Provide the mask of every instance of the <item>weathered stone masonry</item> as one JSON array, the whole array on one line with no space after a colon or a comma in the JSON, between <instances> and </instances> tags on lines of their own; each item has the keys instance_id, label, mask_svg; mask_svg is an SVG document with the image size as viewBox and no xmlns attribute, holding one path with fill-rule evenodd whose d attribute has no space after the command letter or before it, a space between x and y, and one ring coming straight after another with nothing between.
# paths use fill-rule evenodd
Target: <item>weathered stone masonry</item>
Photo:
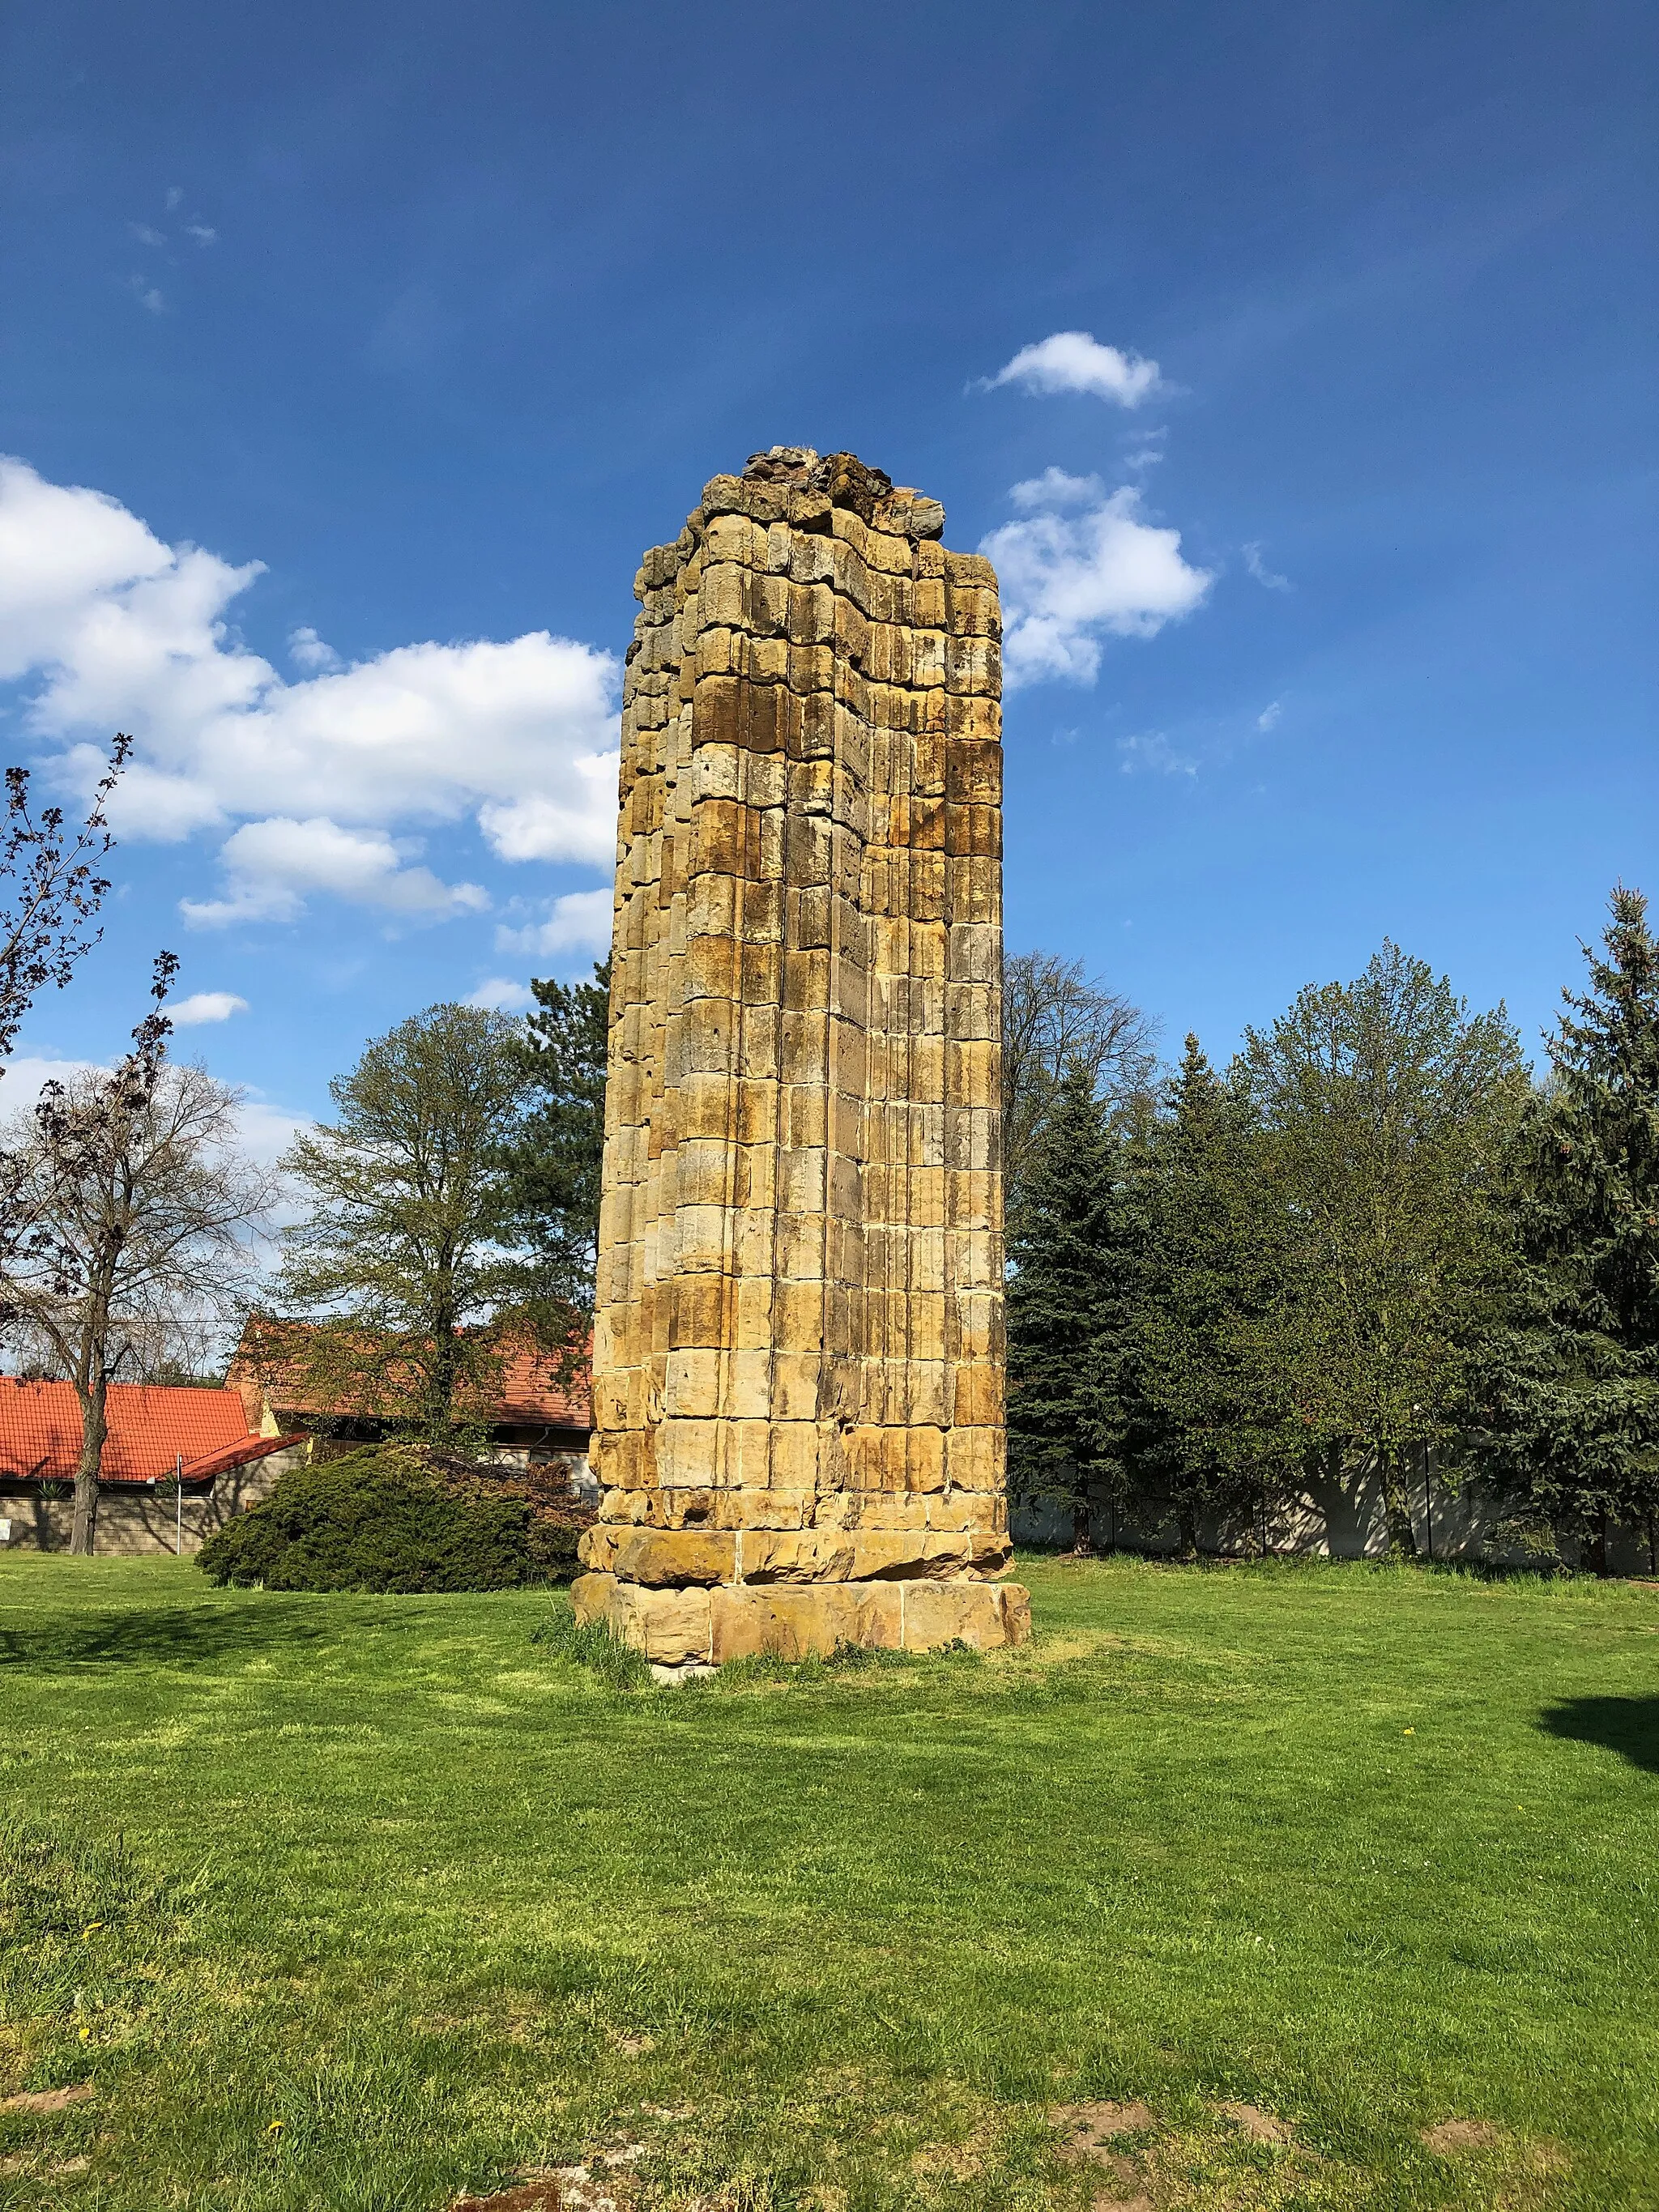
<instances>
[{"instance_id":1,"label":"weathered stone masonry","mask_svg":"<svg viewBox=\"0 0 1659 2212\"><path fill-rule=\"evenodd\" d=\"M943 510L847 456L778 448L710 483L677 541L645 556L624 701L605 1151L594 1366L593 1465L604 1493L600 1521L586 1536L575 1604L672 1667L749 1651L1018 1641L1027 1631L1025 1593L985 1579L1006 1567L1000 1143L1000 612L989 563L942 548Z\"/></svg>"}]
</instances>

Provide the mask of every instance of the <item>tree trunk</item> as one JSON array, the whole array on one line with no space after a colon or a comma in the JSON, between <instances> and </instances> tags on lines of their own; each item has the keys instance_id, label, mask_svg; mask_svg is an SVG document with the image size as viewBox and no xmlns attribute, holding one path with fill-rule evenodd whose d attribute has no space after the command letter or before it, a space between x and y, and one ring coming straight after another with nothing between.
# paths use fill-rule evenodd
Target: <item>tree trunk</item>
<instances>
[{"instance_id":1,"label":"tree trunk","mask_svg":"<svg viewBox=\"0 0 1659 2212\"><path fill-rule=\"evenodd\" d=\"M1594 1571L1599 1578L1607 1578L1609 1572L1608 1528L1608 1515L1603 1510L1598 1516L1596 1531L1591 1548L1591 1560Z\"/></svg>"},{"instance_id":2,"label":"tree trunk","mask_svg":"<svg viewBox=\"0 0 1659 2212\"><path fill-rule=\"evenodd\" d=\"M70 1548L72 1555L90 1556L94 1553L102 1455L106 1436L106 1384L100 1380L82 1401L83 1437L75 1479L74 1510Z\"/></svg>"},{"instance_id":3,"label":"tree trunk","mask_svg":"<svg viewBox=\"0 0 1659 2212\"><path fill-rule=\"evenodd\" d=\"M1087 1495L1074 1498L1073 1505L1073 1550L1075 1556L1083 1557L1092 1555L1091 1510Z\"/></svg>"},{"instance_id":4,"label":"tree trunk","mask_svg":"<svg viewBox=\"0 0 1659 2212\"><path fill-rule=\"evenodd\" d=\"M1416 1559L1418 1549L1406 1477L1399 1463L1384 1452L1378 1452L1378 1468L1382 1487L1389 1541L1388 1557Z\"/></svg>"},{"instance_id":5,"label":"tree trunk","mask_svg":"<svg viewBox=\"0 0 1659 2212\"><path fill-rule=\"evenodd\" d=\"M1176 1500L1176 1511L1180 1558L1185 1559L1196 1559L1198 1553L1196 1513L1189 1498L1182 1498Z\"/></svg>"}]
</instances>

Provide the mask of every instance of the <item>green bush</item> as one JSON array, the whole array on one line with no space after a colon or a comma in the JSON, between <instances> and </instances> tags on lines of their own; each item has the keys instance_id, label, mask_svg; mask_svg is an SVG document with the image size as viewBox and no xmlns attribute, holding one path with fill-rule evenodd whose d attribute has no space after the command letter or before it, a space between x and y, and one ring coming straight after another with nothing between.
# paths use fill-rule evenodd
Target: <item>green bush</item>
<instances>
[{"instance_id":1,"label":"green bush","mask_svg":"<svg viewBox=\"0 0 1659 2212\"><path fill-rule=\"evenodd\" d=\"M442 1592L509 1588L547 1581L550 1569L532 1545L532 1506L522 1495L489 1496L477 1484L461 1492L424 1468L411 1455L373 1447L337 1460L297 1468L280 1477L267 1501L231 1522L202 1547L198 1563L216 1583L289 1590L398 1592Z\"/></svg>"}]
</instances>

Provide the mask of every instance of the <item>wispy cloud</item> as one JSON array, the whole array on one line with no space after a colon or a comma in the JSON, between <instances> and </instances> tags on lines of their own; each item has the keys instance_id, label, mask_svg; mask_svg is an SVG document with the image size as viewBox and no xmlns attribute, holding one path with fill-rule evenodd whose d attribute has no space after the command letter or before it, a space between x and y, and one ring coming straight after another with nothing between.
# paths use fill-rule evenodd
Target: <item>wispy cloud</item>
<instances>
[{"instance_id":1,"label":"wispy cloud","mask_svg":"<svg viewBox=\"0 0 1659 2212\"><path fill-rule=\"evenodd\" d=\"M1288 577L1268 569L1264 561L1262 541L1250 541L1243 546L1243 550L1246 568L1252 578L1266 588L1278 592L1291 592L1294 587Z\"/></svg>"},{"instance_id":2,"label":"wispy cloud","mask_svg":"<svg viewBox=\"0 0 1659 2212\"><path fill-rule=\"evenodd\" d=\"M167 1011L175 1027L188 1027L223 1022L237 1013L248 1012L248 1002L243 998L228 991L195 993L167 1007Z\"/></svg>"},{"instance_id":3,"label":"wispy cloud","mask_svg":"<svg viewBox=\"0 0 1659 2212\"><path fill-rule=\"evenodd\" d=\"M129 225L130 233L140 243L149 247L158 248L165 246L167 242L165 235L148 224L134 222Z\"/></svg>"},{"instance_id":4,"label":"wispy cloud","mask_svg":"<svg viewBox=\"0 0 1659 2212\"><path fill-rule=\"evenodd\" d=\"M290 631L288 641L290 657L297 665L309 672L337 669L341 665L340 657L332 647L321 639L313 627L306 624Z\"/></svg>"},{"instance_id":5,"label":"wispy cloud","mask_svg":"<svg viewBox=\"0 0 1659 2212\"><path fill-rule=\"evenodd\" d=\"M1078 393L1094 396L1131 410L1164 388L1158 362L1097 341L1090 332L1072 331L1057 332L1018 351L994 377L985 381L985 389L1015 385L1037 394Z\"/></svg>"},{"instance_id":6,"label":"wispy cloud","mask_svg":"<svg viewBox=\"0 0 1659 2212\"><path fill-rule=\"evenodd\" d=\"M570 951L588 950L602 952L611 944L613 896L609 888L564 894L553 901L544 920L519 928L501 927L496 931L496 949L535 957L550 957Z\"/></svg>"},{"instance_id":7,"label":"wispy cloud","mask_svg":"<svg viewBox=\"0 0 1659 2212\"><path fill-rule=\"evenodd\" d=\"M1041 477L1017 483L1010 489L1009 501L1018 512L1055 511L1099 503L1106 496L1103 481L1098 475L1074 476L1050 465Z\"/></svg>"},{"instance_id":8,"label":"wispy cloud","mask_svg":"<svg viewBox=\"0 0 1659 2212\"><path fill-rule=\"evenodd\" d=\"M1268 732L1276 726L1281 716L1283 703L1281 700L1274 700L1256 717L1255 726L1259 732Z\"/></svg>"},{"instance_id":9,"label":"wispy cloud","mask_svg":"<svg viewBox=\"0 0 1659 2212\"><path fill-rule=\"evenodd\" d=\"M141 275L134 275L130 280L130 288L141 306L153 314L159 315L166 313L167 302L162 293Z\"/></svg>"},{"instance_id":10,"label":"wispy cloud","mask_svg":"<svg viewBox=\"0 0 1659 2212\"><path fill-rule=\"evenodd\" d=\"M185 195L182 187L175 185L167 188L165 197L165 206L170 211L176 210L182 204Z\"/></svg>"},{"instance_id":11,"label":"wispy cloud","mask_svg":"<svg viewBox=\"0 0 1659 2212\"><path fill-rule=\"evenodd\" d=\"M1117 740L1121 771L1125 774L1147 773L1196 777L1199 763L1194 757L1176 751L1163 732L1153 732L1133 735Z\"/></svg>"},{"instance_id":12,"label":"wispy cloud","mask_svg":"<svg viewBox=\"0 0 1659 2212\"><path fill-rule=\"evenodd\" d=\"M197 221L191 221L185 225L185 233L201 246L211 246L217 241L218 234L216 228Z\"/></svg>"},{"instance_id":13,"label":"wispy cloud","mask_svg":"<svg viewBox=\"0 0 1659 2212\"><path fill-rule=\"evenodd\" d=\"M382 909L407 921L434 921L489 907L487 893L473 884L445 884L425 866L404 865L411 854L408 841L396 842L383 833L350 831L325 818L302 820L277 817L245 824L227 841L220 856L227 878L226 896L213 902L181 901L185 918L197 927L215 927L241 922L293 920L301 911L307 892L321 892Z\"/></svg>"},{"instance_id":14,"label":"wispy cloud","mask_svg":"<svg viewBox=\"0 0 1659 2212\"><path fill-rule=\"evenodd\" d=\"M465 1003L471 1006L495 1012L515 1012L527 1010L534 1002L534 996L526 984L505 978L493 977L483 981L470 994Z\"/></svg>"}]
</instances>

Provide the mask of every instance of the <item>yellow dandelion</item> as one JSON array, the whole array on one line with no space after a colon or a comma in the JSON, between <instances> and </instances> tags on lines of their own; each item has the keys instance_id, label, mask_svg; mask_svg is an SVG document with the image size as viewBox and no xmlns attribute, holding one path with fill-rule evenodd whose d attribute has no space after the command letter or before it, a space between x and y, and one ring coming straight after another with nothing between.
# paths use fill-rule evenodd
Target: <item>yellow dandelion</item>
<instances>
[{"instance_id":1,"label":"yellow dandelion","mask_svg":"<svg viewBox=\"0 0 1659 2212\"><path fill-rule=\"evenodd\" d=\"M267 2136L273 2136L281 2132L286 2124L281 2118L271 2121L269 2124L266 2130Z\"/></svg>"},{"instance_id":2,"label":"yellow dandelion","mask_svg":"<svg viewBox=\"0 0 1659 2212\"><path fill-rule=\"evenodd\" d=\"M90 1939L92 1936L105 1927L106 1923L101 1921L95 1921L83 1929L82 1936L83 1942Z\"/></svg>"}]
</instances>

